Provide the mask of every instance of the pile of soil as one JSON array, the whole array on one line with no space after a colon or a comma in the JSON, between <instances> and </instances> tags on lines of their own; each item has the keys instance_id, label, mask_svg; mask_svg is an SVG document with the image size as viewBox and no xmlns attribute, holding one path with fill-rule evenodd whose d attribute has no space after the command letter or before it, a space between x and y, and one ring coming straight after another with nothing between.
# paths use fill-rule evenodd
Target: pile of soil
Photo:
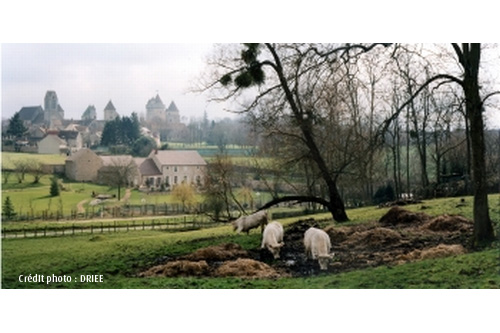
<instances>
[{"instance_id":1,"label":"pile of soil","mask_svg":"<svg viewBox=\"0 0 500 333\"><path fill-rule=\"evenodd\" d=\"M242 258L242 259L233 260L224 262L221 266L216 269L213 276L222 277L226 277L255 278L276 278L282 276L282 274L280 274L274 269L268 265L262 262L252 259L246 259Z\"/></svg>"},{"instance_id":2,"label":"pile of soil","mask_svg":"<svg viewBox=\"0 0 500 333\"><path fill-rule=\"evenodd\" d=\"M437 232L448 232L471 233L473 230L473 222L461 216L455 215L446 215L446 214L432 219L426 223L422 227L425 229Z\"/></svg>"},{"instance_id":3,"label":"pile of soil","mask_svg":"<svg viewBox=\"0 0 500 333\"><path fill-rule=\"evenodd\" d=\"M249 254L237 244L233 243L226 243L218 245L200 249L188 255L180 257L162 264L154 266L139 274L140 277L160 276L169 277L182 277L193 276L198 277L202 276L225 277L229 276L247 278L275 278L283 275L285 273L279 273L273 268L263 262L248 258Z\"/></svg>"},{"instance_id":4,"label":"pile of soil","mask_svg":"<svg viewBox=\"0 0 500 333\"><path fill-rule=\"evenodd\" d=\"M394 226L398 225L409 226L414 226L417 224L423 224L432 217L424 213L417 213L408 211L398 206L393 206L379 221L380 224L386 226Z\"/></svg>"},{"instance_id":5,"label":"pile of soil","mask_svg":"<svg viewBox=\"0 0 500 333\"><path fill-rule=\"evenodd\" d=\"M444 245L446 244L440 244L436 246L422 250L417 249L405 255L401 255L399 258L398 263L402 263L406 262L427 259L440 258L449 256L462 254L466 253L465 248L460 244Z\"/></svg>"},{"instance_id":6,"label":"pile of soil","mask_svg":"<svg viewBox=\"0 0 500 333\"><path fill-rule=\"evenodd\" d=\"M470 241L473 229L473 222L461 216L444 215L433 217L423 213L414 213L396 206L391 208L379 221L355 226L343 226L331 225L323 229L329 234L335 256L328 269L330 274L383 265L396 265L406 262L466 253L471 247ZM280 252L280 259L275 260L269 251L260 248L260 242L254 249L244 250L238 244L226 243L199 249L190 254L176 258L164 257L161 263L139 274L141 276L199 276L214 277L229 276L245 278L274 278L282 276L309 276L321 273L318 262L307 258L304 251L303 240L304 232L310 227L322 228L323 222L308 219L298 221L285 228L284 245Z\"/></svg>"},{"instance_id":7,"label":"pile of soil","mask_svg":"<svg viewBox=\"0 0 500 333\"><path fill-rule=\"evenodd\" d=\"M176 277L180 276L184 277L193 276L206 276L209 272L209 266L206 261L198 261L178 260L167 262L166 264L154 266L146 271L139 274L140 277L160 276L169 277Z\"/></svg>"}]
</instances>

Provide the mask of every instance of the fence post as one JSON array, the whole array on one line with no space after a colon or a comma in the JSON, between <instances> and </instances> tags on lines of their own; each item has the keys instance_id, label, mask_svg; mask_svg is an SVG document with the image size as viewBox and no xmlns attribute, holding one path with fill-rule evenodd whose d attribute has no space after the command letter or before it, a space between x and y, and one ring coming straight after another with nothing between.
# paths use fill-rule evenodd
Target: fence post
<instances>
[{"instance_id":1,"label":"fence post","mask_svg":"<svg viewBox=\"0 0 500 333\"><path fill-rule=\"evenodd\" d=\"M46 233L47 227L46 225L44 228L44 237L46 237Z\"/></svg>"},{"instance_id":2,"label":"fence post","mask_svg":"<svg viewBox=\"0 0 500 333\"><path fill-rule=\"evenodd\" d=\"M91 232L92 235L93 233L93 225L90 226Z\"/></svg>"},{"instance_id":3,"label":"fence post","mask_svg":"<svg viewBox=\"0 0 500 333\"><path fill-rule=\"evenodd\" d=\"M26 238L26 230L25 226L23 226L23 230L24 238ZM16 239L17 237L17 232L16 234Z\"/></svg>"},{"instance_id":4,"label":"fence post","mask_svg":"<svg viewBox=\"0 0 500 333\"><path fill-rule=\"evenodd\" d=\"M72 235L76 234L75 233L75 225L73 222L72 227Z\"/></svg>"},{"instance_id":5,"label":"fence post","mask_svg":"<svg viewBox=\"0 0 500 333\"><path fill-rule=\"evenodd\" d=\"M103 222L101 222L101 233L103 233Z\"/></svg>"}]
</instances>

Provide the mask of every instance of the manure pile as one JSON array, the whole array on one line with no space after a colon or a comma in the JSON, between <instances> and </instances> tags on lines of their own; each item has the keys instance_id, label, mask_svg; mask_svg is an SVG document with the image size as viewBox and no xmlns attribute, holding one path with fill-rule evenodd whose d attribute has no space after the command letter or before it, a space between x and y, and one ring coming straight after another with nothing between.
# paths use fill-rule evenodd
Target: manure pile
<instances>
[{"instance_id":1,"label":"manure pile","mask_svg":"<svg viewBox=\"0 0 500 333\"><path fill-rule=\"evenodd\" d=\"M356 226L330 226L323 229L329 234L335 256L329 267L328 272L335 273L383 265L393 265L412 261L449 256L465 253L471 248L470 240L473 227L473 222L460 216L441 215L435 218L423 213L413 213L396 206L388 211L379 221ZM260 241L256 248L247 251L234 243L226 243L199 249L187 255L169 259L140 273L139 276L161 276L172 277L176 276L262 278L276 278L286 276L310 276L320 273L318 262L307 259L304 253L303 238L304 233L310 226L319 227L318 223L313 219L299 221L286 227L284 237L284 246L281 250L280 259L275 260L267 250L260 248Z\"/></svg>"}]
</instances>

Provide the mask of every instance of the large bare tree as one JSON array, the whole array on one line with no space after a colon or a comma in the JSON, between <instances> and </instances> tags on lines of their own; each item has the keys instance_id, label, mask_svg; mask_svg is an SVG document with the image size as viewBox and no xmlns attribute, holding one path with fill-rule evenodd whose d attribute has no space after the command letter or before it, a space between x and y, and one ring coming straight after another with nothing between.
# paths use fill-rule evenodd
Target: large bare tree
<instances>
[{"instance_id":1,"label":"large bare tree","mask_svg":"<svg viewBox=\"0 0 500 333\"><path fill-rule=\"evenodd\" d=\"M223 88L222 98L226 100L231 97L245 97L242 90L255 92L242 112L248 111L272 99L273 107L268 109L267 119L278 121L286 121L288 126L293 126L287 135L294 135L296 144L305 147L306 157L313 163L321 178L327 192L325 197L302 195L278 198L268 203L265 208L280 202L289 201L314 202L325 205L337 222L348 221L344 203L337 186L339 170L333 171L322 145L326 136L315 130L317 124L326 119L322 109L325 93L331 86L331 79L339 79L336 72L343 64L356 57L375 48L378 44L278 44L266 43L264 44L245 44L230 55L227 49L220 53L218 58L214 61L216 82L208 86L218 89ZM352 133L341 133L329 132L328 136L349 135Z\"/></svg>"},{"instance_id":2,"label":"large bare tree","mask_svg":"<svg viewBox=\"0 0 500 333\"><path fill-rule=\"evenodd\" d=\"M484 121L483 117L484 105L487 99L500 92L492 92L481 95L480 78L479 78L481 59L481 44L477 43L452 43L451 45L458 64L461 71L460 75L455 75L448 73L436 74L426 80L386 123L386 128L393 121L406 106L412 103L415 98L430 85L437 82L439 86L446 83L453 83L458 85L462 89L465 102L465 115L469 128L468 132L470 138L472 161L472 171L474 202L473 212L474 224L474 240L477 245L494 240L495 238L492 222L489 215L488 197L487 190L487 178L485 156Z\"/></svg>"}]
</instances>

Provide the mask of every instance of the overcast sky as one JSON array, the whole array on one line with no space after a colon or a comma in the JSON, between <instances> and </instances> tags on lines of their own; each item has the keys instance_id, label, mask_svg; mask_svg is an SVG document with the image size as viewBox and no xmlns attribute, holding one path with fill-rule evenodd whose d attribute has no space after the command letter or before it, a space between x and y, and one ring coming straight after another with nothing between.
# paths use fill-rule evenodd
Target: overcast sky
<instances>
[{"instance_id":1,"label":"overcast sky","mask_svg":"<svg viewBox=\"0 0 500 333\"><path fill-rule=\"evenodd\" d=\"M105 106L111 99L119 115L129 115L133 112L144 113L147 101L158 93L167 107L171 101L175 102L182 116L188 120L192 117L202 117L205 109L211 119L231 115L222 111L222 105L207 104L205 96L189 92L189 88L203 70L205 63L205 57L212 49L212 44L83 44L2 44L2 117L10 117L24 106L32 106L43 105L43 100L47 89L56 91L60 104L65 111L65 119L79 119L89 104L96 107L98 119L102 119Z\"/></svg>"},{"instance_id":2,"label":"overcast sky","mask_svg":"<svg viewBox=\"0 0 500 333\"><path fill-rule=\"evenodd\" d=\"M158 93L166 106L174 100L185 123L192 118L201 118L206 110L210 120L233 115L224 111L224 105L206 101L206 95L190 92L189 89L205 68L205 58L212 50L213 44L178 43L174 44L129 44L107 43L92 44L78 43L60 43L56 44L34 43L30 44L2 44L2 118L9 118L24 106L33 106L42 105L47 89L56 91L60 104L65 111L65 119L81 119L82 114L90 104L96 107L98 119L103 119L103 111L110 99L121 116L129 116L132 112L145 113L146 102ZM498 108L489 110L487 114L488 127L500 128L500 112Z\"/></svg>"}]
</instances>

